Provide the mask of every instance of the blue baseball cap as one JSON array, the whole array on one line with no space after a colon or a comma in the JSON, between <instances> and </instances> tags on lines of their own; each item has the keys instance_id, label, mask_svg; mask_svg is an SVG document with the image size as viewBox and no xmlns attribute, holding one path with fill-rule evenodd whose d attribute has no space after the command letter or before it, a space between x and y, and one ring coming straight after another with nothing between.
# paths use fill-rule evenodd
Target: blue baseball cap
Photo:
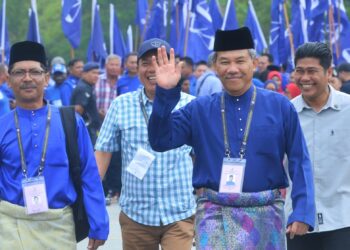
<instances>
[{"instance_id":1,"label":"blue baseball cap","mask_svg":"<svg viewBox=\"0 0 350 250\"><path fill-rule=\"evenodd\" d=\"M61 64L54 64L51 70L51 74L58 73L58 72L66 74L64 73L68 73L67 72L65 65Z\"/></svg>"},{"instance_id":2,"label":"blue baseball cap","mask_svg":"<svg viewBox=\"0 0 350 250\"><path fill-rule=\"evenodd\" d=\"M84 65L83 69L83 72L87 72L95 69L99 69L99 64L95 62L88 62Z\"/></svg>"},{"instance_id":3,"label":"blue baseball cap","mask_svg":"<svg viewBox=\"0 0 350 250\"><path fill-rule=\"evenodd\" d=\"M170 45L165 41L157 38L153 38L143 42L139 48L138 53L138 59L142 58L147 52L158 49L159 48L162 46L164 46L168 55L170 54Z\"/></svg>"}]
</instances>

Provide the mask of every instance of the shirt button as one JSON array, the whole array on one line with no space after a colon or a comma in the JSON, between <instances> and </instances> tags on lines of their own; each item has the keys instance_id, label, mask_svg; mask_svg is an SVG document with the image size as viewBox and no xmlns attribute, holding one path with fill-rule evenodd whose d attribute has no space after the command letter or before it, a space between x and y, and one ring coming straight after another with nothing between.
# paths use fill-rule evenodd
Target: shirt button
<instances>
[{"instance_id":1,"label":"shirt button","mask_svg":"<svg viewBox=\"0 0 350 250\"><path fill-rule=\"evenodd\" d=\"M36 133L34 133L34 136L38 136L38 134Z\"/></svg>"},{"instance_id":2,"label":"shirt button","mask_svg":"<svg viewBox=\"0 0 350 250\"><path fill-rule=\"evenodd\" d=\"M33 127L36 127L38 125L35 123L34 122Z\"/></svg>"},{"instance_id":3,"label":"shirt button","mask_svg":"<svg viewBox=\"0 0 350 250\"><path fill-rule=\"evenodd\" d=\"M239 112L241 109L242 108L238 108Z\"/></svg>"},{"instance_id":4,"label":"shirt button","mask_svg":"<svg viewBox=\"0 0 350 250\"><path fill-rule=\"evenodd\" d=\"M236 101L238 102L239 100L237 97Z\"/></svg>"},{"instance_id":5,"label":"shirt button","mask_svg":"<svg viewBox=\"0 0 350 250\"><path fill-rule=\"evenodd\" d=\"M242 127L240 130L241 131L243 131Z\"/></svg>"},{"instance_id":6,"label":"shirt button","mask_svg":"<svg viewBox=\"0 0 350 250\"><path fill-rule=\"evenodd\" d=\"M239 121L242 121L242 118L239 118Z\"/></svg>"},{"instance_id":7,"label":"shirt button","mask_svg":"<svg viewBox=\"0 0 350 250\"><path fill-rule=\"evenodd\" d=\"M39 146L36 144L33 146L36 148Z\"/></svg>"}]
</instances>

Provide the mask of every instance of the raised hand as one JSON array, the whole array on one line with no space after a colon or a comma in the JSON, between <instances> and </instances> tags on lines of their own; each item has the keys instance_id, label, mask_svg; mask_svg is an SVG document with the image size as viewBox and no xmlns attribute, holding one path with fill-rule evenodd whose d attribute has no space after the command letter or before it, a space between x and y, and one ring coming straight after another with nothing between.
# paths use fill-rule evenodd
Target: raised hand
<instances>
[{"instance_id":1,"label":"raised hand","mask_svg":"<svg viewBox=\"0 0 350 250\"><path fill-rule=\"evenodd\" d=\"M152 56L152 64L155 69L156 74L156 78L157 84L161 87L166 89L170 89L175 87L179 81L181 77L181 70L182 62L181 62L177 65L176 66L175 60L175 56L173 48L170 49L170 59L168 59L168 58L165 47L163 46L160 48L158 48L157 53L157 60L155 56Z\"/></svg>"}]
</instances>

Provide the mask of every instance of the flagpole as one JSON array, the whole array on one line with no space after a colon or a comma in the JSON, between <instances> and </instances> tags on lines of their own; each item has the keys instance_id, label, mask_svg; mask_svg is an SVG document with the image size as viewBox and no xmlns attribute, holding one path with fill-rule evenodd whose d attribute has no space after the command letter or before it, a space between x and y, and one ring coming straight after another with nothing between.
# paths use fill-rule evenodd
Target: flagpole
<instances>
[{"instance_id":1,"label":"flagpole","mask_svg":"<svg viewBox=\"0 0 350 250\"><path fill-rule=\"evenodd\" d=\"M188 3L187 15L186 22L185 36L184 47L184 56L188 55L187 54L188 37L189 29L190 13L190 9L192 5L192 1L190 0Z\"/></svg>"},{"instance_id":2,"label":"flagpole","mask_svg":"<svg viewBox=\"0 0 350 250\"><path fill-rule=\"evenodd\" d=\"M288 31L288 35L290 43L291 48L291 52L292 58L294 58L295 48L294 49L293 35L290 29L289 18L288 16L286 3L285 1L283 4L285 20L287 29Z\"/></svg>"},{"instance_id":3,"label":"flagpole","mask_svg":"<svg viewBox=\"0 0 350 250\"><path fill-rule=\"evenodd\" d=\"M73 47L70 47L70 58L73 59L75 58L75 52Z\"/></svg>"},{"instance_id":4,"label":"flagpole","mask_svg":"<svg viewBox=\"0 0 350 250\"><path fill-rule=\"evenodd\" d=\"M332 5L333 4L329 3L328 19L329 25L329 41L330 47L329 45L332 55L333 53L333 48L332 39L334 32L334 18L333 14L334 14ZM336 50L336 55L338 59L337 50L336 48ZM333 59L333 64L334 62L334 57ZM337 46L336 47L337 49Z\"/></svg>"},{"instance_id":5,"label":"flagpole","mask_svg":"<svg viewBox=\"0 0 350 250\"><path fill-rule=\"evenodd\" d=\"M114 50L113 52L114 46L114 24L113 20L114 16L114 5L112 4L110 4L110 23L109 28L110 44L110 54L113 54Z\"/></svg>"},{"instance_id":6,"label":"flagpole","mask_svg":"<svg viewBox=\"0 0 350 250\"><path fill-rule=\"evenodd\" d=\"M3 0L2 11L2 19L1 36L1 47L2 63L4 63L5 51L5 24L6 16L5 18L6 10L6 0Z\"/></svg>"}]
</instances>

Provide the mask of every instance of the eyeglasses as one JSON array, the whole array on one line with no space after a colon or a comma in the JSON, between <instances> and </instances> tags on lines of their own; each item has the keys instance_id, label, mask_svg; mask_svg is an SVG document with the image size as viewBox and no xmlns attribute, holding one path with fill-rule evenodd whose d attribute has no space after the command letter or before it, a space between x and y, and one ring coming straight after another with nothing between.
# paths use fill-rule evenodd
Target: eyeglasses
<instances>
[{"instance_id":1,"label":"eyeglasses","mask_svg":"<svg viewBox=\"0 0 350 250\"><path fill-rule=\"evenodd\" d=\"M11 72L10 75L14 78L20 80L18 79L23 79L26 75L28 73L30 77L30 78L35 79L40 79L45 72L45 71L37 69L33 69L27 70L18 69Z\"/></svg>"}]
</instances>

